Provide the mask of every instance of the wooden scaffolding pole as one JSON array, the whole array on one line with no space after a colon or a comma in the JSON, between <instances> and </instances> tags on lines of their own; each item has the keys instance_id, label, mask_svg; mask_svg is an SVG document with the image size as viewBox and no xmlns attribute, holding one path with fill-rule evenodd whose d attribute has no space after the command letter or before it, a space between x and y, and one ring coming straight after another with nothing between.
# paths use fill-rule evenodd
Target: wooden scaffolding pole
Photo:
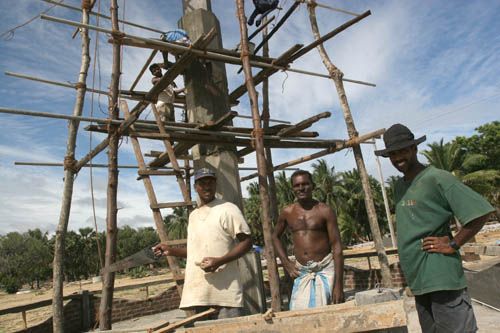
<instances>
[{"instance_id":1,"label":"wooden scaffolding pole","mask_svg":"<svg viewBox=\"0 0 500 333\"><path fill-rule=\"evenodd\" d=\"M364 198L370 226L381 269L382 283L385 287L390 287L392 284L388 259L384 248L378 223L370 185L369 178L364 162L360 145L353 145L353 151L365 195ZM343 74L331 61L322 43L317 45L317 48L322 60L331 77L335 84L338 95L343 112L348 132L349 138L354 138L358 136L347 99L342 79ZM308 8L311 27L315 39L319 39L320 35L315 13L316 4L312 1L308 3Z\"/></svg>"},{"instance_id":2,"label":"wooden scaffolding pole","mask_svg":"<svg viewBox=\"0 0 500 333\"><path fill-rule=\"evenodd\" d=\"M118 149L120 137L117 124L108 124L109 128L108 139L109 143L108 152L108 174L107 197L107 214L106 223L107 229L106 236L105 271L110 265L116 261L117 245L117 215L118 163ZM112 306L115 273L109 271L103 274L103 283L99 313L99 326L100 330L111 330ZM110 89L109 110L109 118L114 120L118 119L118 100L121 57L121 46L117 43L113 43L113 59ZM113 33L119 36L118 13L118 7L117 0L111 0L111 16Z\"/></svg>"},{"instance_id":3,"label":"wooden scaffolding pole","mask_svg":"<svg viewBox=\"0 0 500 333\"><path fill-rule=\"evenodd\" d=\"M249 58L247 23L244 10L244 0L237 0L237 10L240 28L240 32L241 40L240 44L242 49L241 56L246 83L250 101L253 118L254 134L254 143L256 151L257 161L257 165L259 172L259 189L262 207L262 223L265 246L264 252L267 262L268 272L268 276L271 292L271 306L274 312L281 311L281 300L279 286L279 277L277 267L276 258L272 242L270 214L270 207L267 178L267 170L263 138L263 131L261 127L257 96L253 80Z\"/></svg>"},{"instance_id":4,"label":"wooden scaffolding pole","mask_svg":"<svg viewBox=\"0 0 500 333\"><path fill-rule=\"evenodd\" d=\"M77 171L74 167L75 161L74 156L75 152L76 140L79 124L79 120L73 120L69 122L66 154L64 162L65 167L64 176L63 194L59 220L55 237L53 268L53 301L52 305L53 317L53 332L64 333L63 293L63 283L64 279L63 264L65 242L65 238L70 214L74 181ZM73 111L73 116L80 116L82 113L86 89L86 81L90 61L89 50L89 45L90 41L87 28L81 28L82 45L81 54L81 64L77 87L76 99ZM82 1L82 24L89 24L89 13L91 10L91 5L90 1Z\"/></svg>"}]
</instances>

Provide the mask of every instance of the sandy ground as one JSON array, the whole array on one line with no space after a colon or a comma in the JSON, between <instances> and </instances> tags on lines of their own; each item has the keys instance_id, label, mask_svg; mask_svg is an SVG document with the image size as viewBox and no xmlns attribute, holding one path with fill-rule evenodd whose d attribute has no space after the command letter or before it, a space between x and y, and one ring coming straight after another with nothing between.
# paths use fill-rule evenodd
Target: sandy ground
<instances>
[{"instance_id":1,"label":"sandy ground","mask_svg":"<svg viewBox=\"0 0 500 333\"><path fill-rule=\"evenodd\" d=\"M0 291L0 309L10 308L16 306L44 300L51 299L52 295L52 291L48 285L41 289L32 291L23 294L9 295ZM128 286L161 280L171 277L165 271L161 271L155 275L137 279L133 279L125 275L118 276L115 282L115 287ZM0 316L0 333L12 332L19 329L23 328L23 322L21 313L16 313ZM476 235L476 242L485 245L496 245L500 240L500 224L491 226L487 226L486 231ZM84 290L99 292L102 286L100 282L94 284L90 279L66 284L64 288L64 294L67 295ZM51 315L51 306L45 307L27 311L27 321L29 326L42 322ZM362 269L368 269L370 264L373 269L379 268L377 257L372 257L369 264L366 258L347 259L345 264ZM141 299L146 297L145 287L115 292L115 297L119 298L136 299ZM149 296L153 296L160 293L166 289L169 285L163 284L148 287ZM366 247L359 247L352 250L356 252L361 252L374 250ZM393 263L398 261L398 255L389 255L389 262ZM500 328L500 319L494 323ZM500 317L496 311L496 316ZM481 330L481 332L491 332L485 331Z\"/></svg>"}]
</instances>

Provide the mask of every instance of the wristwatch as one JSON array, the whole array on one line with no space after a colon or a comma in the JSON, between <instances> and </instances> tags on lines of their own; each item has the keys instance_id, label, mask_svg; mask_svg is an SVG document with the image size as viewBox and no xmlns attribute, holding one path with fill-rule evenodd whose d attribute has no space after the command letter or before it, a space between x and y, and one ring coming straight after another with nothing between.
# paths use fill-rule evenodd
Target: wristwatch
<instances>
[{"instance_id":1,"label":"wristwatch","mask_svg":"<svg viewBox=\"0 0 500 333\"><path fill-rule=\"evenodd\" d=\"M449 246L455 250L455 251L459 251L460 247L453 238L449 243Z\"/></svg>"}]
</instances>

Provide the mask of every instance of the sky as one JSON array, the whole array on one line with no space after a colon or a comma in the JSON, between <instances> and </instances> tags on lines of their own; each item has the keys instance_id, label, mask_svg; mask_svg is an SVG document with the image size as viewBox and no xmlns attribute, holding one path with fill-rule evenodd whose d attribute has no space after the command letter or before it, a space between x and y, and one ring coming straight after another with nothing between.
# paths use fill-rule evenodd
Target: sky
<instances>
[{"instance_id":1,"label":"sky","mask_svg":"<svg viewBox=\"0 0 500 333\"><path fill-rule=\"evenodd\" d=\"M341 1L321 0L324 4L358 13L370 10L372 14L326 43L325 47L335 65L349 78L374 83L376 88L345 82L345 89L357 130L361 135L399 122L407 125L418 136L427 135L427 140L420 148L442 139L446 142L457 136L470 136L478 126L499 119L500 87L500 1L479 0L436 1ZM58 223L62 197L63 171L61 167L14 166L14 162L62 162L66 151L67 120L0 114L0 234L37 228L53 233ZM81 60L80 38L71 39L75 28L57 23L36 19L0 41L0 107L71 115L76 95L74 90L11 77L2 74L7 71L63 82L77 82ZM328 79L281 71L270 78L270 117L296 123L321 112L330 111L333 115L310 127L324 139L348 139L347 131L333 82ZM83 168L76 179L69 227L70 231L93 226L94 216L101 231L105 227L107 170ZM121 169L119 175L118 226L146 227L154 225L145 190L135 170ZM181 0L158 1L150 0L119 0L119 15L126 20L165 31L175 29L182 14ZM270 41L270 54L276 57L296 43L307 45L313 40L306 7L302 4ZM111 74L112 52L107 35L91 33L91 62L87 85L107 91ZM0 4L0 34L20 24L51 7L47 3L36 0L2 0ZM240 36L234 0L212 0L212 9L220 20L224 47L232 50L238 43ZM126 47L123 52L121 86L128 90L151 51ZM350 15L317 7L319 30L324 34L351 19ZM154 181L159 202L181 201L182 197L175 180L163 177ZM83 116L107 117L107 97L87 93ZM76 157L80 158L103 139L103 135L87 132L82 124L78 133ZM324 158L337 172L356 168L352 151L345 150ZM294 63L291 67L327 74L316 49ZM273 162L278 164L312 153L317 150L282 149L273 151ZM130 142L123 138L119 153L119 165L136 164ZM378 178L373 145L363 144L362 148L368 172ZM75 21L80 21L81 13L55 6L46 14ZM227 65L229 91L244 83L242 74L237 74L238 66ZM128 34L158 39L157 32L119 25ZM246 94L234 109L242 115L251 115ZM384 178L397 173L388 160L381 159ZM161 150L159 142L142 141L142 151ZM147 72L136 89L150 90L150 77ZM278 18L282 17L292 0L281 0ZM255 167L255 155L247 155L243 167ZM101 0L101 12L109 15L109 0ZM107 163L107 155L103 152L94 159L94 163ZM251 127L251 120L237 119L234 125ZM247 17L253 9L251 1L245 1ZM110 21L100 18L99 25L110 28ZM64 0L66 4L80 6L79 0ZM149 109L142 114L148 119L153 119ZM305 169L311 169L312 162L299 165ZM245 194L249 181L241 184ZM377 140L378 147L383 148L383 141Z\"/></svg>"}]
</instances>

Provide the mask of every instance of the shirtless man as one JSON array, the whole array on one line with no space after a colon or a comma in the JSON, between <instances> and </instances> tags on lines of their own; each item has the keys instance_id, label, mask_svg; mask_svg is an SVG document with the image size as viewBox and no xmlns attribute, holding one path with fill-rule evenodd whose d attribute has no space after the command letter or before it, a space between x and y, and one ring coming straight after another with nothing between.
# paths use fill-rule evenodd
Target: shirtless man
<instances>
[{"instance_id":1,"label":"shirtless man","mask_svg":"<svg viewBox=\"0 0 500 333\"><path fill-rule=\"evenodd\" d=\"M284 267L291 277L295 278L290 303L290 310L294 310L321 306L333 303L340 303L344 301L343 284L343 266L344 266L341 241L335 214L332 209L325 204L313 199L312 194L314 187L312 176L308 171L298 170L291 175L292 187L297 201L282 210L273 234L273 243L276 251ZM296 262L289 260L280 238L288 226L292 233ZM315 294L311 295L311 288L315 288Z\"/></svg>"}]
</instances>

